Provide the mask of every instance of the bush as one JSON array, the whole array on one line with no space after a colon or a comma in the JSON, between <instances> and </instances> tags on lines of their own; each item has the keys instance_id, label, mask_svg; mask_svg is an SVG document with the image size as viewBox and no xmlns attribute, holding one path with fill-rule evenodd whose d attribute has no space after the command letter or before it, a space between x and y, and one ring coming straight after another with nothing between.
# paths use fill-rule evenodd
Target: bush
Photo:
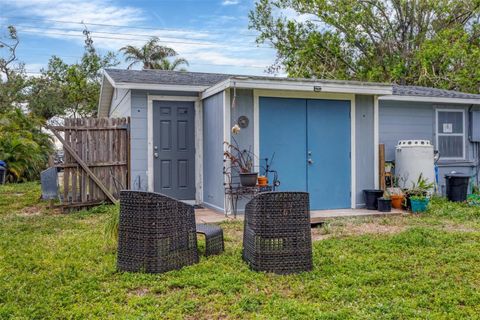
<instances>
[{"instance_id":1,"label":"bush","mask_svg":"<svg viewBox=\"0 0 480 320\"><path fill-rule=\"evenodd\" d=\"M49 156L53 151L53 144L50 136L41 130L43 121L29 114L25 114L19 107L14 109L0 114L0 160L4 160L7 164L7 181L12 182L23 182L38 179L40 173L47 165Z\"/></svg>"}]
</instances>

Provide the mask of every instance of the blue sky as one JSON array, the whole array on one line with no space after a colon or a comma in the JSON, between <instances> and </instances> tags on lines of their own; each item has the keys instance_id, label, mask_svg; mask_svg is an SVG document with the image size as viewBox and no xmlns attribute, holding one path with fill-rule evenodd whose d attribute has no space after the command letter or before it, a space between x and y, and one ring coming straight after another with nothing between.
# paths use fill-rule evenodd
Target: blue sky
<instances>
[{"instance_id":1,"label":"blue sky","mask_svg":"<svg viewBox=\"0 0 480 320\"><path fill-rule=\"evenodd\" d=\"M18 51L19 59L26 63L26 68L29 73L34 74L47 64L49 57L54 54L69 62L77 61L83 52L82 20L92 33L95 47L101 52L114 51L127 44L140 45L147 41L150 36L159 36L165 44L177 50L179 54L190 62L189 70L194 71L246 74L264 74L266 67L273 63L275 56L275 51L266 45L256 46L255 41L255 32L248 29L248 12L254 8L254 0L147 0L135 1L113 0L66 0L62 1L44 0L0 0L0 16L1 36L5 35L6 26L12 24L17 27L21 42ZM122 55L119 53L120 67L125 67Z\"/></svg>"}]
</instances>

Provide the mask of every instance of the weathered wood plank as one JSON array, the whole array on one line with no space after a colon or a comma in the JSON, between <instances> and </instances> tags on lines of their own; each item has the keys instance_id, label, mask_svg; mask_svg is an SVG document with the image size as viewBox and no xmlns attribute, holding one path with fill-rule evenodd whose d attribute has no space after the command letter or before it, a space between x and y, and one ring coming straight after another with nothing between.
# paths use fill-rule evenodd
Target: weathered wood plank
<instances>
[{"instance_id":1,"label":"weathered wood plank","mask_svg":"<svg viewBox=\"0 0 480 320\"><path fill-rule=\"evenodd\" d=\"M125 130L126 128L122 125L118 125L116 126L108 126L100 127L88 126L84 127L68 126L53 126L51 127L55 129L58 131L72 130L79 131L95 131L114 130Z\"/></svg>"},{"instance_id":2,"label":"weathered wood plank","mask_svg":"<svg viewBox=\"0 0 480 320\"><path fill-rule=\"evenodd\" d=\"M72 173L72 177L71 192L72 202L77 202L77 181L78 169L74 168L72 168L71 173ZM72 130L71 135L71 143L70 147L71 147L74 153L76 153L77 145L77 134L75 130ZM73 123L76 123L76 119L72 119ZM69 154L73 157L74 157L72 153Z\"/></svg>"},{"instance_id":3,"label":"weathered wood plank","mask_svg":"<svg viewBox=\"0 0 480 320\"><path fill-rule=\"evenodd\" d=\"M103 184L93 173L89 168L78 155L73 148L72 148L66 144L65 145L65 140L61 137L55 129L51 128L49 128L55 135L64 146L66 149L71 155L82 167L102 190L109 199L111 201L116 204L116 200L111 194L108 190ZM47 127L48 129L48 124Z\"/></svg>"},{"instance_id":4,"label":"weathered wood plank","mask_svg":"<svg viewBox=\"0 0 480 320\"><path fill-rule=\"evenodd\" d=\"M379 185L381 190L385 190L386 186L385 175L385 146L384 144L380 144L378 145L379 151L379 169L378 167L379 173Z\"/></svg>"}]
</instances>

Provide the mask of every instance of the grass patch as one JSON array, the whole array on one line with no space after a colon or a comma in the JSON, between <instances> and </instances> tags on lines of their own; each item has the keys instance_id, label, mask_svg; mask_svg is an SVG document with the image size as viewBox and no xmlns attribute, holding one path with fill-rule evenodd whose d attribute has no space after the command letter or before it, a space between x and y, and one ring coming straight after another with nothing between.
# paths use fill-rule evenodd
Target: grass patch
<instances>
[{"instance_id":1,"label":"grass patch","mask_svg":"<svg viewBox=\"0 0 480 320\"><path fill-rule=\"evenodd\" d=\"M105 229L119 209L114 206L103 206L90 210L66 215L50 214L46 208L38 215L27 216L18 214L25 207L44 206L38 203L39 189L36 183L1 187L0 218L0 318L56 318L197 319L202 318L241 319L337 319L476 318L480 312L480 234L478 209L434 200L428 214L403 217L355 219L332 221L323 232L328 238L314 243L314 270L309 273L285 276L253 272L241 261L242 224L237 222L224 223L226 250L224 254L208 258L202 257L199 264L160 275L118 273L115 269L115 247L105 245ZM356 232L363 226L370 228L374 225L399 228L396 232ZM17 193L23 193L25 197L17 200Z\"/></svg>"}]
</instances>

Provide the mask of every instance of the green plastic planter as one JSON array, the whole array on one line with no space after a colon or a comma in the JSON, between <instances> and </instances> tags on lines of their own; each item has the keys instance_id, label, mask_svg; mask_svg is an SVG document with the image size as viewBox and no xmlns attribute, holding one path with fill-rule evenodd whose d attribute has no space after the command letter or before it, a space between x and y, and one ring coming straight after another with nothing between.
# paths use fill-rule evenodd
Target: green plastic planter
<instances>
[{"instance_id":1,"label":"green plastic planter","mask_svg":"<svg viewBox=\"0 0 480 320\"><path fill-rule=\"evenodd\" d=\"M410 199L411 205L411 211L414 213L424 212L427 210L429 202L429 200L427 197L426 199L418 200Z\"/></svg>"}]
</instances>

